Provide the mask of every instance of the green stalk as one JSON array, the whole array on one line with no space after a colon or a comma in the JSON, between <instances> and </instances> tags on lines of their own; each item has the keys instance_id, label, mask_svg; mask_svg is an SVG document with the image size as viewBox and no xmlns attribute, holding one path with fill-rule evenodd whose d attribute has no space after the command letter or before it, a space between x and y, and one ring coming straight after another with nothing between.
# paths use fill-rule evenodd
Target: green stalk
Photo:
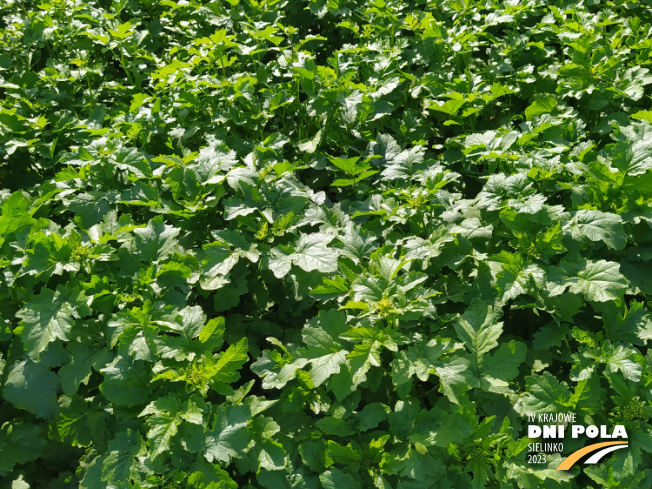
<instances>
[{"instance_id":1,"label":"green stalk","mask_svg":"<svg viewBox=\"0 0 652 489\"><path fill-rule=\"evenodd\" d=\"M128 79L130 84L135 87L135 84L125 62L122 48L120 48L120 62L123 69Z\"/></svg>"}]
</instances>

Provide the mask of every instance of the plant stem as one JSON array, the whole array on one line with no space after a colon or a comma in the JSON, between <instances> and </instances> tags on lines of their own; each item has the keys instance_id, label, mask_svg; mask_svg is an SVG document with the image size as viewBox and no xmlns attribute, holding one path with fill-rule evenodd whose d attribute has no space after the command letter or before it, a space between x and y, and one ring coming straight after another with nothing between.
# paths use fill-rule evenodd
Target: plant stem
<instances>
[{"instance_id":1,"label":"plant stem","mask_svg":"<svg viewBox=\"0 0 652 489\"><path fill-rule=\"evenodd\" d=\"M135 84L127 67L126 63L124 59L123 50L124 49L120 48L120 62L123 69L128 79L130 84L135 87Z\"/></svg>"}]
</instances>

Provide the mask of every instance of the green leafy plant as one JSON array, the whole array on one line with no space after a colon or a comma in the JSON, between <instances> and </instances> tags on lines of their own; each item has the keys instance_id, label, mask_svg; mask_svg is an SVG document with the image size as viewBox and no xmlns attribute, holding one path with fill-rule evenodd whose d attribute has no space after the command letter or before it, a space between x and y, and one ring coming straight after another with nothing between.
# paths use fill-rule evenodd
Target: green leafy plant
<instances>
[{"instance_id":1,"label":"green leafy plant","mask_svg":"<svg viewBox=\"0 0 652 489\"><path fill-rule=\"evenodd\" d=\"M0 489L227 488L348 489L649 487L652 476L652 362L647 343L652 337L650 262L652 258L652 56L650 2L507 0L254 1L12 0L0 7ZM565 440L564 454L549 454L544 463L528 462L527 414L576 413L578 423L626 427L630 445L595 464L557 472L562 456L585 445L585 439Z\"/></svg>"}]
</instances>

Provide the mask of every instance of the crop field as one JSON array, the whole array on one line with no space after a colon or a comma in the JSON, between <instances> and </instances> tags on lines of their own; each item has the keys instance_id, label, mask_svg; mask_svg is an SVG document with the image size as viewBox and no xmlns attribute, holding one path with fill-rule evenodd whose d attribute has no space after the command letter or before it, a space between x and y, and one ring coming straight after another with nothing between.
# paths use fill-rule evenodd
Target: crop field
<instances>
[{"instance_id":1,"label":"crop field","mask_svg":"<svg viewBox=\"0 0 652 489\"><path fill-rule=\"evenodd\" d=\"M652 488L652 229L652 0L2 0L0 7L0 489L507 489ZM611 447L588 459L571 455L603 443Z\"/></svg>"}]
</instances>

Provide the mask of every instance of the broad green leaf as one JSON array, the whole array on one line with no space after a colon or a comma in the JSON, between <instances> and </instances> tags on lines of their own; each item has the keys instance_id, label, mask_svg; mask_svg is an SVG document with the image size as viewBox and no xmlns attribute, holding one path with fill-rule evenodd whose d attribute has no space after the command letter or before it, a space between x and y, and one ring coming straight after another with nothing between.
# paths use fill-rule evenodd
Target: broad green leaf
<instances>
[{"instance_id":1,"label":"broad green leaf","mask_svg":"<svg viewBox=\"0 0 652 489\"><path fill-rule=\"evenodd\" d=\"M652 111L648 110L642 110L632 114L631 115L632 118L646 121L651 124L652 124Z\"/></svg>"},{"instance_id":2,"label":"broad green leaf","mask_svg":"<svg viewBox=\"0 0 652 489\"><path fill-rule=\"evenodd\" d=\"M108 450L103 462L102 475L102 480L111 483L118 483L129 479L135 455L141 450L142 439L139 433L131 429L118 432L115 438L109 443Z\"/></svg>"},{"instance_id":3,"label":"broad green leaf","mask_svg":"<svg viewBox=\"0 0 652 489\"><path fill-rule=\"evenodd\" d=\"M621 217L615 214L602 212L595 210L582 209L575 213L570 224L570 229L573 239L580 240L585 237L594 242L602 241L610 248L616 250L624 249L626 242L623 227L623 222Z\"/></svg>"},{"instance_id":4,"label":"broad green leaf","mask_svg":"<svg viewBox=\"0 0 652 489\"><path fill-rule=\"evenodd\" d=\"M567 487L576 475L571 471L556 470L556 467L562 462L562 457L557 454L547 454L547 464L538 466L519 461L511 461L505 463L506 473L507 478L511 480L515 480L519 488L528 489L537 489L543 484L547 487L555 487L553 484L557 483L558 487Z\"/></svg>"},{"instance_id":5,"label":"broad green leaf","mask_svg":"<svg viewBox=\"0 0 652 489\"><path fill-rule=\"evenodd\" d=\"M325 434L344 437L353 435L356 432L352 420L347 420L331 417L324 417L315 422L316 426Z\"/></svg>"},{"instance_id":6,"label":"broad green leaf","mask_svg":"<svg viewBox=\"0 0 652 489\"><path fill-rule=\"evenodd\" d=\"M548 274L555 286L553 290L555 295L562 293L567 287L571 293L583 295L586 300L598 302L605 302L618 299L622 297L627 288L627 281L619 270L619 264L604 260L590 260L580 259L574 262L562 262L559 268L552 269Z\"/></svg>"},{"instance_id":7,"label":"broad green leaf","mask_svg":"<svg viewBox=\"0 0 652 489\"><path fill-rule=\"evenodd\" d=\"M337 269L337 264L338 254L336 250L327 246L333 240L333 236L319 233L314 234L302 234L293 249L289 249L286 247L277 247L273 249L269 258L268 266L277 278L282 278L290 272L292 264L298 266L302 269L307 272L319 271L325 273L335 272Z\"/></svg>"},{"instance_id":8,"label":"broad green leaf","mask_svg":"<svg viewBox=\"0 0 652 489\"><path fill-rule=\"evenodd\" d=\"M484 489L487 485L487 481L491 479L492 474L491 467L487 460L481 459L470 460L464 469L473 475L472 484L472 489Z\"/></svg>"},{"instance_id":9,"label":"broad green leaf","mask_svg":"<svg viewBox=\"0 0 652 489\"><path fill-rule=\"evenodd\" d=\"M512 300L522 294L530 293L534 296L539 289L543 289L545 285L545 271L536 264L527 264L521 255L510 253L504 251L489 259L493 262L500 263L501 270L497 274L497 287L501 294L504 301Z\"/></svg>"},{"instance_id":10,"label":"broad green leaf","mask_svg":"<svg viewBox=\"0 0 652 489\"><path fill-rule=\"evenodd\" d=\"M241 258L245 258L252 262L257 262L260 254L257 249L256 245L251 244L241 237L225 230L220 233L215 233L220 240L213 243L209 243L203 246L204 256L202 260L201 278L200 285L206 290L213 290L221 288L229 282L228 275Z\"/></svg>"},{"instance_id":11,"label":"broad green leaf","mask_svg":"<svg viewBox=\"0 0 652 489\"><path fill-rule=\"evenodd\" d=\"M589 378L578 382L575 387L570 400L576 412L580 413L584 413L588 415L594 415L602 410L604 397L607 392L601 387L598 375L593 375Z\"/></svg>"},{"instance_id":12,"label":"broad green leaf","mask_svg":"<svg viewBox=\"0 0 652 489\"><path fill-rule=\"evenodd\" d=\"M424 447L429 447L436 446L444 448L448 448L451 443L456 443L460 440L472 435L474 431L473 427L460 413L454 412L447 412L438 408L434 408L429 411L423 410L416 416L414 433L408 436L409 442L415 445L420 444Z\"/></svg>"},{"instance_id":13,"label":"broad green leaf","mask_svg":"<svg viewBox=\"0 0 652 489\"><path fill-rule=\"evenodd\" d=\"M41 293L28 302L16 315L21 318L21 337L29 355L33 360L37 360L42 352L46 350L48 344L58 339L66 342L75 322L73 318L79 318L90 313L88 306L90 299L86 297L83 291L76 287L71 289L59 285L56 291L49 289L42 289Z\"/></svg>"},{"instance_id":14,"label":"broad green leaf","mask_svg":"<svg viewBox=\"0 0 652 489\"><path fill-rule=\"evenodd\" d=\"M285 246L281 245L272 249L268 257L267 264L268 269L272 271L275 276L280 279L286 276L290 272L292 265L292 250Z\"/></svg>"},{"instance_id":15,"label":"broad green leaf","mask_svg":"<svg viewBox=\"0 0 652 489\"><path fill-rule=\"evenodd\" d=\"M313 139L305 142L299 143L297 146L299 150L310 154L314 153L317 149L322 137L322 130L318 130Z\"/></svg>"},{"instance_id":16,"label":"broad green leaf","mask_svg":"<svg viewBox=\"0 0 652 489\"><path fill-rule=\"evenodd\" d=\"M6 422L0 428L0 451L4 454L0 459L0 476L5 477L9 474L16 465L20 465L38 459L42 454L48 443L46 434L42 426L29 423L12 423Z\"/></svg>"},{"instance_id":17,"label":"broad green leaf","mask_svg":"<svg viewBox=\"0 0 652 489\"><path fill-rule=\"evenodd\" d=\"M441 385L441 390L451 402L459 404L471 387L477 387L473 373L472 366L467 358L456 356L434 369L439 378Z\"/></svg>"},{"instance_id":18,"label":"broad green leaf","mask_svg":"<svg viewBox=\"0 0 652 489\"><path fill-rule=\"evenodd\" d=\"M241 405L239 406L219 406L213 423L213 427L206 435L206 445L204 455L207 461L212 463L214 460L228 464L233 457L237 457L241 451L245 449L251 440L251 436L247 429L247 425L252 416L248 406Z\"/></svg>"},{"instance_id":19,"label":"broad green leaf","mask_svg":"<svg viewBox=\"0 0 652 489\"><path fill-rule=\"evenodd\" d=\"M466 102L463 98L459 99L453 99L443 102L436 101L429 104L427 108L437 111L453 116L457 114L459 110Z\"/></svg>"},{"instance_id":20,"label":"broad green leaf","mask_svg":"<svg viewBox=\"0 0 652 489\"><path fill-rule=\"evenodd\" d=\"M22 192L15 192L2 203L0 215L0 246L6 236L24 227L32 224L33 220L29 211L30 207L30 202Z\"/></svg>"},{"instance_id":21,"label":"broad green leaf","mask_svg":"<svg viewBox=\"0 0 652 489\"><path fill-rule=\"evenodd\" d=\"M210 320L203 326L199 334L198 338L201 343L216 343L216 347L220 347L223 342L222 338L225 330L225 319L222 317L217 317Z\"/></svg>"},{"instance_id":22,"label":"broad green leaf","mask_svg":"<svg viewBox=\"0 0 652 489\"><path fill-rule=\"evenodd\" d=\"M43 233L38 233L32 238L35 242L33 250L28 250L22 273L45 278L54 275L63 275L65 271L74 273L80 271L80 265L77 259L72 254L84 249L80 242L80 239L74 240L73 237L67 240L56 234L51 234L47 236Z\"/></svg>"},{"instance_id":23,"label":"broad green leaf","mask_svg":"<svg viewBox=\"0 0 652 489\"><path fill-rule=\"evenodd\" d=\"M345 295L349 290L349 285L346 279L340 276L337 276L333 279L325 277L322 280L322 284L310 290L310 295L318 299L322 299L324 300Z\"/></svg>"},{"instance_id":24,"label":"broad green leaf","mask_svg":"<svg viewBox=\"0 0 652 489\"><path fill-rule=\"evenodd\" d=\"M367 374L372 366L380 367L380 358L381 344L375 341L373 342L366 342L356 345L353 350L346 357L350 365L352 385L354 389L367 380Z\"/></svg>"},{"instance_id":25,"label":"broad green leaf","mask_svg":"<svg viewBox=\"0 0 652 489\"><path fill-rule=\"evenodd\" d=\"M372 234L365 232L365 230L354 225L354 223L348 223L346 227L339 232L338 239L342 245L340 253L344 256L351 258L356 263L358 263L366 258L377 246L376 239Z\"/></svg>"},{"instance_id":26,"label":"broad green leaf","mask_svg":"<svg viewBox=\"0 0 652 489\"><path fill-rule=\"evenodd\" d=\"M140 261L147 262L156 261L166 257L175 251L177 244L176 236L180 233L180 229L165 224L162 216L157 216L148 223L146 227L140 228L134 230L134 243L135 251L138 255Z\"/></svg>"},{"instance_id":27,"label":"broad green leaf","mask_svg":"<svg viewBox=\"0 0 652 489\"><path fill-rule=\"evenodd\" d=\"M345 345L338 337L346 331L346 314L335 311L323 311L315 318L309 322L309 326L305 327L302 332L302 338L307 347L305 355L311 366L310 374L316 388L331 376L340 372L340 365L345 363L348 350L344 349Z\"/></svg>"},{"instance_id":28,"label":"broad green leaf","mask_svg":"<svg viewBox=\"0 0 652 489\"><path fill-rule=\"evenodd\" d=\"M91 403L78 396L71 397L64 395L59 398L60 413L56 420L56 428L57 434L63 442L71 446L82 447L89 447L93 444L106 443L106 425L109 415L99 407L100 403L98 398Z\"/></svg>"},{"instance_id":29,"label":"broad green leaf","mask_svg":"<svg viewBox=\"0 0 652 489\"><path fill-rule=\"evenodd\" d=\"M619 271L619 264L602 260L598 261L587 261L585 267L579 271L575 277L569 277L568 281L570 285L569 291L573 293L584 294L585 299L601 302L616 299L622 296L626 288L626 281Z\"/></svg>"},{"instance_id":30,"label":"broad green leaf","mask_svg":"<svg viewBox=\"0 0 652 489\"><path fill-rule=\"evenodd\" d=\"M345 473L338 469L334 468L323 473L319 476L323 489L361 489L362 486L359 483L354 477L349 474Z\"/></svg>"},{"instance_id":31,"label":"broad green leaf","mask_svg":"<svg viewBox=\"0 0 652 489\"><path fill-rule=\"evenodd\" d=\"M405 258L410 259L422 260L425 268L429 262L429 259L438 257L442 253L446 243L453 242L455 238L444 228L439 228L433 232L431 236L427 239L423 239L418 237L408 239L404 244L405 248L408 252Z\"/></svg>"},{"instance_id":32,"label":"broad green leaf","mask_svg":"<svg viewBox=\"0 0 652 489\"><path fill-rule=\"evenodd\" d=\"M652 144L649 137L652 133L652 126L647 123L637 123L625 128L621 128L628 141L620 141L615 144L609 146L611 150L610 155L613 159L612 165L627 175L632 176L643 175L652 168Z\"/></svg>"},{"instance_id":33,"label":"broad green leaf","mask_svg":"<svg viewBox=\"0 0 652 489\"><path fill-rule=\"evenodd\" d=\"M275 471L283 469L287 463L287 455L281 444L268 439L266 440L256 441L255 449L258 453L258 460L260 468L266 470Z\"/></svg>"},{"instance_id":34,"label":"broad green leaf","mask_svg":"<svg viewBox=\"0 0 652 489\"><path fill-rule=\"evenodd\" d=\"M139 417L147 416L146 426L148 427L147 437L150 447L150 459L153 460L163 453L168 452L171 447L171 440L177 433L180 424L184 420L194 424L201 425L203 420L202 410L190 399L182 401L172 395L169 395L152 402L140 413Z\"/></svg>"},{"instance_id":35,"label":"broad green leaf","mask_svg":"<svg viewBox=\"0 0 652 489\"><path fill-rule=\"evenodd\" d=\"M229 384L239 379L240 377L239 371L242 366L249 358L247 353L248 349L248 343L247 338L242 338L238 343L231 345L223 352L219 354L216 361L209 369L212 383L217 384Z\"/></svg>"},{"instance_id":36,"label":"broad green leaf","mask_svg":"<svg viewBox=\"0 0 652 489\"><path fill-rule=\"evenodd\" d=\"M525 115L528 120L532 120L536 116L549 113L553 111L557 106L557 100L555 96L551 95L546 95L538 98L529 106L525 110Z\"/></svg>"},{"instance_id":37,"label":"broad green leaf","mask_svg":"<svg viewBox=\"0 0 652 489\"><path fill-rule=\"evenodd\" d=\"M101 347L95 343L86 339L80 339L75 341L71 341L66 344L66 350L70 356L70 362L66 363L59 369L58 374L61 380L62 388L64 393L70 395L75 394L82 383L87 384L94 369L98 373L106 364L113 360L113 356L107 348Z\"/></svg>"},{"instance_id":38,"label":"broad green leaf","mask_svg":"<svg viewBox=\"0 0 652 489\"><path fill-rule=\"evenodd\" d=\"M388 164L381 174L381 180L388 180L409 179L415 175L422 165L420 165L424 159L425 148L421 146L416 146L410 149L402 151L391 160L387 162Z\"/></svg>"},{"instance_id":39,"label":"broad green leaf","mask_svg":"<svg viewBox=\"0 0 652 489\"><path fill-rule=\"evenodd\" d=\"M477 374L483 362L483 356L498 345L498 341L503 329L503 323L496 321L500 315L500 311L496 311L494 306L482 302L480 299L476 298L471 303L463 315L459 315L455 324L455 330L462 341L466 344L467 348L471 354L473 366Z\"/></svg>"},{"instance_id":40,"label":"broad green leaf","mask_svg":"<svg viewBox=\"0 0 652 489\"><path fill-rule=\"evenodd\" d=\"M507 387L506 381L513 380L519 373L518 369L526 358L527 348L524 342L511 341L508 343L504 343L491 355L486 358L482 365L482 375L480 381L484 388L490 391L499 391Z\"/></svg>"},{"instance_id":41,"label":"broad green leaf","mask_svg":"<svg viewBox=\"0 0 652 489\"><path fill-rule=\"evenodd\" d=\"M406 350L400 351L396 356L392 362L392 381L398 386L409 381L412 376L416 375L418 379L424 382L428 380L429 374L434 373L436 366L445 366L447 362L439 362L440 358L443 354L454 350L454 348L449 342L443 343L439 343L435 338L426 344L419 344L415 346L411 346Z\"/></svg>"},{"instance_id":42,"label":"broad green leaf","mask_svg":"<svg viewBox=\"0 0 652 489\"><path fill-rule=\"evenodd\" d=\"M150 374L143 360L135 360L130 357L118 354L106 367L100 370L105 379L100 386L101 392L109 401L117 405L132 407L144 403L151 393L149 382Z\"/></svg>"},{"instance_id":43,"label":"broad green leaf","mask_svg":"<svg viewBox=\"0 0 652 489\"><path fill-rule=\"evenodd\" d=\"M584 348L580 348L580 352L572 355L574 363L571 373L571 380L584 380L590 377L597 364L605 364L608 372L620 372L628 381L637 382L641 379L642 368L640 364L636 362L637 351L632 348L628 348L621 344L614 345L609 340L597 347L589 349Z\"/></svg>"},{"instance_id":44,"label":"broad green leaf","mask_svg":"<svg viewBox=\"0 0 652 489\"><path fill-rule=\"evenodd\" d=\"M220 288L229 283L227 276L239 260L239 256L232 251L229 247L222 243L209 243L203 247L205 253L205 257L202 261L202 277L200 283L203 289L208 290L215 290Z\"/></svg>"},{"instance_id":45,"label":"broad green leaf","mask_svg":"<svg viewBox=\"0 0 652 489\"><path fill-rule=\"evenodd\" d=\"M634 288L638 289L645 294L648 295L652 292L652 277L643 266L641 262L637 262L627 261L626 259L622 259L620 263L620 271L631 284Z\"/></svg>"},{"instance_id":46,"label":"broad green leaf","mask_svg":"<svg viewBox=\"0 0 652 489\"><path fill-rule=\"evenodd\" d=\"M363 167L363 165L358 165L359 157L346 158L342 158L336 157L330 159L331 163L339 169L350 175L354 175L359 172L359 168Z\"/></svg>"},{"instance_id":47,"label":"broad green leaf","mask_svg":"<svg viewBox=\"0 0 652 489\"><path fill-rule=\"evenodd\" d=\"M377 402L368 404L356 415L357 421L357 426L360 431L364 431L376 428L379 424L386 419L389 408L385 405Z\"/></svg>"},{"instance_id":48,"label":"broad green leaf","mask_svg":"<svg viewBox=\"0 0 652 489\"><path fill-rule=\"evenodd\" d=\"M59 412L59 406L57 400L57 394L60 388L60 384L58 376L47 368L43 362L35 363L29 360L24 360L14 364L8 371L3 390L4 399L18 408L22 408L40 418L47 419L56 417Z\"/></svg>"},{"instance_id":49,"label":"broad green leaf","mask_svg":"<svg viewBox=\"0 0 652 489\"><path fill-rule=\"evenodd\" d=\"M251 365L252 371L263 378L262 384L264 389L279 388L283 388L287 383L295 378L296 371L304 367L308 364L308 359L304 358L298 358L294 355L285 358L279 353L275 351L264 350L259 359Z\"/></svg>"},{"instance_id":50,"label":"broad green leaf","mask_svg":"<svg viewBox=\"0 0 652 489\"><path fill-rule=\"evenodd\" d=\"M206 345L210 348L221 346L221 338L216 335L215 340L205 345L199 346L209 340L210 336L206 337L204 342L197 341L197 338L201 336L205 327L206 318L200 306L193 306L187 307L179 311L179 321L166 321L164 326L172 332L178 333L178 335L167 334L158 336L155 340L158 354L163 358L172 358L178 361L190 360L194 359L198 351L203 350Z\"/></svg>"},{"instance_id":51,"label":"broad green leaf","mask_svg":"<svg viewBox=\"0 0 652 489\"><path fill-rule=\"evenodd\" d=\"M216 184L221 182L226 177L226 173L236 166L238 161L235 151L229 149L218 141L215 146L211 145L201 149L197 158L193 163L188 166L195 174L199 183L205 185Z\"/></svg>"},{"instance_id":52,"label":"broad green leaf","mask_svg":"<svg viewBox=\"0 0 652 489\"><path fill-rule=\"evenodd\" d=\"M450 487L451 482L446 476L446 469L443 463L429 454L423 455L413 452L405 459L404 467L399 474L400 478L396 489L415 489L427 487Z\"/></svg>"},{"instance_id":53,"label":"broad green leaf","mask_svg":"<svg viewBox=\"0 0 652 489\"><path fill-rule=\"evenodd\" d=\"M192 464L189 471L189 475L187 481L193 488L202 489L238 489L238 484L230 477L229 473L217 465L199 461Z\"/></svg>"},{"instance_id":54,"label":"broad green leaf","mask_svg":"<svg viewBox=\"0 0 652 489\"><path fill-rule=\"evenodd\" d=\"M521 402L515 407L522 415L546 412L566 412L569 406L569 402L571 395L568 385L564 382L559 382L550 372L545 372L541 375L534 375L526 377L526 394L521 398Z\"/></svg>"},{"instance_id":55,"label":"broad green leaf","mask_svg":"<svg viewBox=\"0 0 652 489\"><path fill-rule=\"evenodd\" d=\"M337 269L337 261L338 253L333 249L326 246L332 240L331 236L319 234L304 235L300 236L295 248L292 258L292 262L307 272L318 271L325 273L335 272Z\"/></svg>"}]
</instances>

